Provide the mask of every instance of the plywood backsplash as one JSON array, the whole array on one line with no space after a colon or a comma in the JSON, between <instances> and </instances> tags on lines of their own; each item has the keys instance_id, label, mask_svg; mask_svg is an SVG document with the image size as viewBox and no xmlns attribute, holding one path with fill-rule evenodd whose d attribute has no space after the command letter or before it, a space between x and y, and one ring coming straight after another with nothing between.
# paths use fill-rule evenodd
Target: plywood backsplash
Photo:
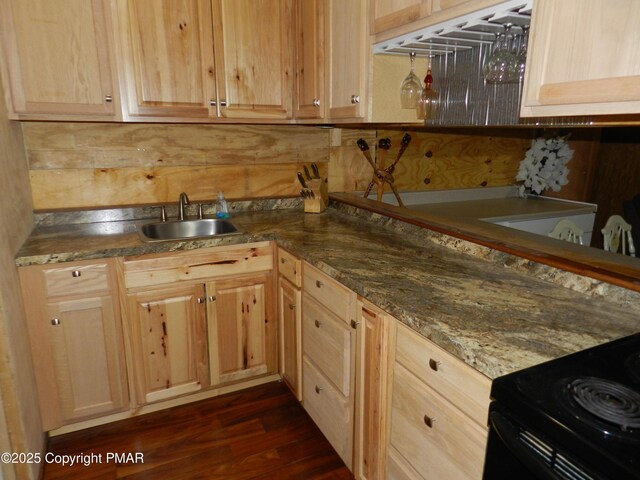
<instances>
[{"instance_id":1,"label":"plywood backsplash","mask_svg":"<svg viewBox=\"0 0 640 480\"><path fill-rule=\"evenodd\" d=\"M329 176L329 191L365 190L373 173L355 143L359 137L369 142L374 157L377 138L391 137L392 147L387 156L387 165L393 161L405 130L349 129L330 129L311 126L70 123L22 123L35 210L44 210L176 202L180 192L185 191L193 201L213 200L219 190L224 190L229 199L297 196L300 189L295 173L306 163L317 162L322 174ZM395 174L397 187L403 190L424 190L508 185L513 183L519 162L530 145L532 131L513 129L438 129L431 131L410 131L412 142L397 166Z\"/></svg>"}]
</instances>

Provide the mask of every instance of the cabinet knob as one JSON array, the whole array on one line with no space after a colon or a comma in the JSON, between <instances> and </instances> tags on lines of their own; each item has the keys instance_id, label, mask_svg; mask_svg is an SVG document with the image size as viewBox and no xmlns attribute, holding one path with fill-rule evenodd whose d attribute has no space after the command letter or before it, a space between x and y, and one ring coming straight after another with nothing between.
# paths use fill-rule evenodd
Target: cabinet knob
<instances>
[{"instance_id":1,"label":"cabinet knob","mask_svg":"<svg viewBox=\"0 0 640 480\"><path fill-rule=\"evenodd\" d=\"M423 420L426 426L430 428L433 428L433 424L435 423L435 419L432 418L427 415L424 415Z\"/></svg>"},{"instance_id":2,"label":"cabinet knob","mask_svg":"<svg viewBox=\"0 0 640 480\"><path fill-rule=\"evenodd\" d=\"M73 271L72 272L72 277L76 278L81 276L81 272L79 270L75 270Z\"/></svg>"},{"instance_id":3,"label":"cabinet knob","mask_svg":"<svg viewBox=\"0 0 640 480\"><path fill-rule=\"evenodd\" d=\"M56 318L54 318L51 320L51 324L54 326L57 326L61 324L60 319Z\"/></svg>"},{"instance_id":4,"label":"cabinet knob","mask_svg":"<svg viewBox=\"0 0 640 480\"><path fill-rule=\"evenodd\" d=\"M296 305L291 303L289 304L288 305L291 310L295 309Z\"/></svg>"},{"instance_id":5,"label":"cabinet knob","mask_svg":"<svg viewBox=\"0 0 640 480\"><path fill-rule=\"evenodd\" d=\"M198 297L197 299L197 303L199 304L203 304L205 301L205 299L201 297Z\"/></svg>"},{"instance_id":6,"label":"cabinet knob","mask_svg":"<svg viewBox=\"0 0 640 480\"><path fill-rule=\"evenodd\" d=\"M351 103L354 104L358 104L360 101L359 95L352 95L351 98Z\"/></svg>"},{"instance_id":7,"label":"cabinet knob","mask_svg":"<svg viewBox=\"0 0 640 480\"><path fill-rule=\"evenodd\" d=\"M286 263L286 258L282 258L280 259L281 263L282 264Z\"/></svg>"},{"instance_id":8,"label":"cabinet knob","mask_svg":"<svg viewBox=\"0 0 640 480\"><path fill-rule=\"evenodd\" d=\"M322 387L321 389L320 387L316 385L315 388L316 393L318 394L322 391Z\"/></svg>"},{"instance_id":9,"label":"cabinet knob","mask_svg":"<svg viewBox=\"0 0 640 480\"><path fill-rule=\"evenodd\" d=\"M315 320L315 322L314 322L316 327L319 328L321 327L321 322L319 320Z\"/></svg>"},{"instance_id":10,"label":"cabinet knob","mask_svg":"<svg viewBox=\"0 0 640 480\"><path fill-rule=\"evenodd\" d=\"M105 103L111 103L113 100L112 96L110 95L106 95L105 98Z\"/></svg>"},{"instance_id":11,"label":"cabinet knob","mask_svg":"<svg viewBox=\"0 0 640 480\"><path fill-rule=\"evenodd\" d=\"M433 359L429 359L429 366L432 370L437 371L438 371L439 367L441 362L437 361Z\"/></svg>"},{"instance_id":12,"label":"cabinet knob","mask_svg":"<svg viewBox=\"0 0 640 480\"><path fill-rule=\"evenodd\" d=\"M313 99L313 103L312 101L313 106L318 107L320 106L320 100L316 98L317 99Z\"/></svg>"},{"instance_id":13,"label":"cabinet knob","mask_svg":"<svg viewBox=\"0 0 640 480\"><path fill-rule=\"evenodd\" d=\"M209 295L208 297L208 301L211 302L215 302L216 300L216 296L214 295Z\"/></svg>"},{"instance_id":14,"label":"cabinet knob","mask_svg":"<svg viewBox=\"0 0 640 480\"><path fill-rule=\"evenodd\" d=\"M220 102L220 106L222 107L226 107L227 105L227 104L226 100L221 100Z\"/></svg>"},{"instance_id":15,"label":"cabinet knob","mask_svg":"<svg viewBox=\"0 0 640 480\"><path fill-rule=\"evenodd\" d=\"M360 322L357 321L352 319L350 322L351 328L356 329Z\"/></svg>"},{"instance_id":16,"label":"cabinet knob","mask_svg":"<svg viewBox=\"0 0 640 480\"><path fill-rule=\"evenodd\" d=\"M317 279L316 284L317 288L321 288L324 284L322 281L318 280Z\"/></svg>"},{"instance_id":17,"label":"cabinet knob","mask_svg":"<svg viewBox=\"0 0 640 480\"><path fill-rule=\"evenodd\" d=\"M217 103L215 100L211 99L209 103L210 105L210 106L214 107L218 104Z\"/></svg>"}]
</instances>

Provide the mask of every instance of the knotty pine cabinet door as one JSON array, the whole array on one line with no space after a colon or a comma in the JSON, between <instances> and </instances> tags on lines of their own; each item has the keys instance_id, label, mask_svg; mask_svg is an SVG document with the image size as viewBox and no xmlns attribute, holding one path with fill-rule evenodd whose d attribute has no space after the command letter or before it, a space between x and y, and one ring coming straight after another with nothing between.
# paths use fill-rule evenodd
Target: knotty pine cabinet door
<instances>
[{"instance_id":1,"label":"knotty pine cabinet door","mask_svg":"<svg viewBox=\"0 0 640 480\"><path fill-rule=\"evenodd\" d=\"M133 355L133 363L138 404L149 403L199 391L209 386L204 284L191 285L187 284L153 289L127 294L127 309Z\"/></svg>"},{"instance_id":2,"label":"knotty pine cabinet door","mask_svg":"<svg viewBox=\"0 0 640 480\"><path fill-rule=\"evenodd\" d=\"M186 117L203 120L217 115L215 83L216 82L210 0L118 0L119 38L126 97L126 112L133 117Z\"/></svg>"},{"instance_id":3,"label":"knotty pine cabinet door","mask_svg":"<svg viewBox=\"0 0 640 480\"><path fill-rule=\"evenodd\" d=\"M217 96L220 116L234 119L241 118L292 119L292 98L294 75L294 65L293 4L292 0L212 0L215 59L217 77Z\"/></svg>"},{"instance_id":4,"label":"knotty pine cabinet door","mask_svg":"<svg viewBox=\"0 0 640 480\"><path fill-rule=\"evenodd\" d=\"M231 383L277 371L276 355L277 349L276 343L277 333L272 273L211 281L206 284L208 336L210 354L209 362L211 385L217 385Z\"/></svg>"},{"instance_id":5,"label":"knotty pine cabinet door","mask_svg":"<svg viewBox=\"0 0 640 480\"><path fill-rule=\"evenodd\" d=\"M364 0L345 1L341 0L327 0L325 14L326 30L326 44L327 106L327 115L329 119L364 119L367 112L367 94L368 60L370 53L370 45L368 31L368 2Z\"/></svg>"},{"instance_id":6,"label":"knotty pine cabinet door","mask_svg":"<svg viewBox=\"0 0 640 480\"><path fill-rule=\"evenodd\" d=\"M523 93L520 115L524 117L629 114L640 114L640 50L637 45L640 34L640 3L634 0L614 0L606 2L598 0L536 0L533 9Z\"/></svg>"},{"instance_id":7,"label":"knotty pine cabinet door","mask_svg":"<svg viewBox=\"0 0 640 480\"><path fill-rule=\"evenodd\" d=\"M96 263L86 262L40 266L21 267L19 271L40 406L43 430L48 431L83 420L128 409L129 392L127 385L123 337L117 289L112 262L108 260Z\"/></svg>"},{"instance_id":8,"label":"knotty pine cabinet door","mask_svg":"<svg viewBox=\"0 0 640 480\"><path fill-rule=\"evenodd\" d=\"M294 100L294 115L296 119L323 119L325 115L325 78L324 71L325 45L324 41L325 35L325 24L324 20L325 0L295 0L294 11L296 42L296 70Z\"/></svg>"},{"instance_id":9,"label":"knotty pine cabinet door","mask_svg":"<svg viewBox=\"0 0 640 480\"><path fill-rule=\"evenodd\" d=\"M1 70L10 118L30 120L100 120L112 121L120 119L120 105L116 70L114 61L109 0L0 0L0 32Z\"/></svg>"},{"instance_id":10,"label":"knotty pine cabinet door","mask_svg":"<svg viewBox=\"0 0 640 480\"><path fill-rule=\"evenodd\" d=\"M431 11L432 0L371 0L372 33L375 34L406 25L421 18L426 17Z\"/></svg>"}]
</instances>

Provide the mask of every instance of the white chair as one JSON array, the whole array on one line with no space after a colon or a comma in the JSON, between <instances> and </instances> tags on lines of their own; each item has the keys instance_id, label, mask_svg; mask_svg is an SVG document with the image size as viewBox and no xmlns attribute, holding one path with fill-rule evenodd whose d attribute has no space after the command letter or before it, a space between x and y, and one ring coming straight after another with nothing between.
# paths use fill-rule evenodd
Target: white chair
<instances>
[{"instance_id":1,"label":"white chair","mask_svg":"<svg viewBox=\"0 0 640 480\"><path fill-rule=\"evenodd\" d=\"M554 228L548 235L550 237L583 245L583 237L584 231L576 225L572 221L564 219L559 221Z\"/></svg>"},{"instance_id":2,"label":"white chair","mask_svg":"<svg viewBox=\"0 0 640 480\"><path fill-rule=\"evenodd\" d=\"M621 247L621 254L626 255L628 250L628 255L635 257L636 255L635 249L631 233L632 226L628 223L619 215L611 215L607 221L603 229L601 230L604 238L604 243L603 247L605 251L617 253L619 248Z\"/></svg>"}]
</instances>

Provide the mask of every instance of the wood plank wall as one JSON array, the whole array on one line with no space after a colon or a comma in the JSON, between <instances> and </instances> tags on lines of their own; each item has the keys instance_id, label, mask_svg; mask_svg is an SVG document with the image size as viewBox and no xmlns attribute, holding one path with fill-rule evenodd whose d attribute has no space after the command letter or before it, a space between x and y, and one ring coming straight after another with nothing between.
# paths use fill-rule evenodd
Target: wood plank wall
<instances>
[{"instance_id":1,"label":"wood plank wall","mask_svg":"<svg viewBox=\"0 0 640 480\"><path fill-rule=\"evenodd\" d=\"M304 163L317 162L323 174L328 175L330 191L365 190L373 173L355 142L362 137L368 142L375 158L377 138L390 138L393 146L387 155L387 165L395 159L403 134L408 130L347 129L300 126L123 124L30 122L23 124L23 129L35 210L43 210L176 202L180 192L185 191L193 201L213 200L221 188L230 199L297 196L300 188L295 175ZM413 140L396 167L396 183L401 190L427 190L512 185L520 162L530 145L532 129L449 129L410 132Z\"/></svg>"}]
</instances>

